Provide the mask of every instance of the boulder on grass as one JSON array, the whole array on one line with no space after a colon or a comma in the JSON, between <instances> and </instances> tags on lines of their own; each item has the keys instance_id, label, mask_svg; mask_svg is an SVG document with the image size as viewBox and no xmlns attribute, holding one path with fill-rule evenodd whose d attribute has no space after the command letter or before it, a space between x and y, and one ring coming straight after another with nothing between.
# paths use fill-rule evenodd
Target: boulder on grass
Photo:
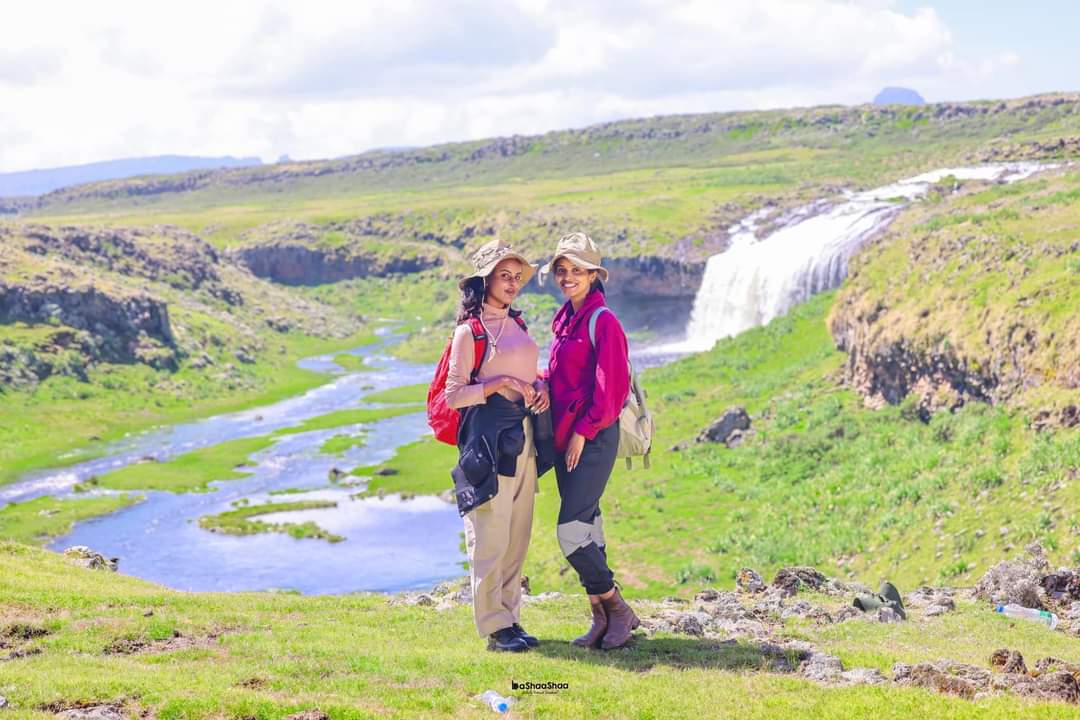
<instances>
[{"instance_id":1,"label":"boulder on grass","mask_svg":"<svg viewBox=\"0 0 1080 720\"><path fill-rule=\"evenodd\" d=\"M698 442L723 443L730 447L740 442L746 431L750 428L751 422L750 417L742 406L735 406L726 410L722 415L701 431L697 439Z\"/></svg>"}]
</instances>

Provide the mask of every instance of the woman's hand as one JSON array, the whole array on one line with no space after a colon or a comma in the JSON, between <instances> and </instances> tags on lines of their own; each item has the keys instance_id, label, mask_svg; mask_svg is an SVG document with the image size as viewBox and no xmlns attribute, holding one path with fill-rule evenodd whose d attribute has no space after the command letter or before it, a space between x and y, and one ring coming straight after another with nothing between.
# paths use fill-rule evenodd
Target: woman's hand
<instances>
[{"instance_id":1,"label":"woman's hand","mask_svg":"<svg viewBox=\"0 0 1080 720\"><path fill-rule=\"evenodd\" d=\"M569 442L565 457L565 462L568 472L573 472L579 463L585 442L585 437L579 433L574 432Z\"/></svg>"},{"instance_id":2,"label":"woman's hand","mask_svg":"<svg viewBox=\"0 0 1080 720\"><path fill-rule=\"evenodd\" d=\"M546 384L542 383L538 383L536 390L536 396L531 408L534 413L538 414L543 412L550 407L550 395Z\"/></svg>"},{"instance_id":3,"label":"woman's hand","mask_svg":"<svg viewBox=\"0 0 1080 720\"><path fill-rule=\"evenodd\" d=\"M515 391L524 398L526 406L532 405L536 397L536 391L532 385L512 376L502 376L503 388Z\"/></svg>"},{"instance_id":4,"label":"woman's hand","mask_svg":"<svg viewBox=\"0 0 1080 720\"><path fill-rule=\"evenodd\" d=\"M487 381L483 382L484 394L485 397L489 397L494 394L501 393L505 390L511 390L515 391L525 398L526 405L530 405L535 400L536 392L534 388L529 384L517 378L511 376L503 375Z\"/></svg>"}]
</instances>

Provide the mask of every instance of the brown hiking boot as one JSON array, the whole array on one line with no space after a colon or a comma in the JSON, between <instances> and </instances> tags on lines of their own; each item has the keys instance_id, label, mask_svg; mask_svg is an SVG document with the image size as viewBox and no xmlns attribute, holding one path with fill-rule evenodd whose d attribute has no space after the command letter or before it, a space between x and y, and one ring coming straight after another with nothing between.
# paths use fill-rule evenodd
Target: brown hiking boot
<instances>
[{"instance_id":1,"label":"brown hiking boot","mask_svg":"<svg viewBox=\"0 0 1080 720\"><path fill-rule=\"evenodd\" d=\"M573 640L572 644L576 646L596 648L598 647L608 627L608 618L603 603L601 602L594 603L590 602L592 613L592 625L588 631L583 635Z\"/></svg>"},{"instance_id":2,"label":"brown hiking boot","mask_svg":"<svg viewBox=\"0 0 1080 720\"><path fill-rule=\"evenodd\" d=\"M613 595L606 599L602 600L607 616L608 625L601 644L602 649L611 649L623 646L630 640L632 630L640 626L640 621L630 607L621 596L620 591L616 588Z\"/></svg>"}]
</instances>

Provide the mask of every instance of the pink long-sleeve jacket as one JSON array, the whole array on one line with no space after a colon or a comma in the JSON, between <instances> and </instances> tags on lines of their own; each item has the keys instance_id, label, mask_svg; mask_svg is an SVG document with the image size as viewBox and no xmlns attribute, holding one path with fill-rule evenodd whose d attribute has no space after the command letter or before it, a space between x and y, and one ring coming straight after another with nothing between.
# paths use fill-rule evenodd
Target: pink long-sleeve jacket
<instances>
[{"instance_id":1,"label":"pink long-sleeve jacket","mask_svg":"<svg viewBox=\"0 0 1080 720\"><path fill-rule=\"evenodd\" d=\"M555 314L552 324L553 339L546 376L550 390L555 449L560 452L565 452L574 431L591 440L602 430L616 422L628 396L630 388L627 338L619 321L611 311L604 312L598 317L595 330L596 348L590 342L588 326L591 315L605 304L603 293L594 289L586 298L581 308L575 313L569 301Z\"/></svg>"}]
</instances>

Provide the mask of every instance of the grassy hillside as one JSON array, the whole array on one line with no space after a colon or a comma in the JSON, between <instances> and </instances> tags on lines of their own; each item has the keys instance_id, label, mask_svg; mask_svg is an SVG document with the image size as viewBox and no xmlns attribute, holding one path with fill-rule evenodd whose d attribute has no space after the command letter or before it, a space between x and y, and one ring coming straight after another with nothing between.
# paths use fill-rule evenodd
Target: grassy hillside
<instances>
[{"instance_id":1,"label":"grassy hillside","mask_svg":"<svg viewBox=\"0 0 1080 720\"><path fill-rule=\"evenodd\" d=\"M296 358L358 345L391 320L413 335L400 352L430 360L446 336L454 303L452 279L464 250L496 232L537 255L570 226L590 229L609 254L700 258L724 246L726 224L765 202L785 205L954 163L1077 155L1080 99L1049 97L1007 102L901 108L829 108L629 121L534 138L511 138L331 161L87 186L54 194L33 212L0 225L0 301L33 319L2 318L0 368L16 379L0 386L0 483L34 467L83 458L124 432L286 397L325 379L294 367ZM649 618L680 607L704 587L730 588L739 569L809 565L871 586L887 577L907 592L919 584L971 585L991 564L1038 540L1055 564L1080 565L1080 431L1065 421L1077 397L1079 175L1069 169L1010 187L942 187L854 263L850 283L758 328L643 376L659 426L651 470L616 468L603 504L611 561L627 593ZM494 656L475 637L468 608L414 606L371 595L308 598L280 593L225 595L176 593L134 579L73 569L65 560L22 544L0 542L0 689L15 719L108 701L132 716L278 718L317 707L337 717L485 715L470 698L488 688L506 691L511 680L570 682L567 692L528 696L514 712L520 717L788 717L1072 717L1076 708L1005 697L971 703L898 686L826 687L777 669L778 655L753 642L655 632L624 653L585 653L566 647L585 622L582 594L556 543L557 492L551 475L542 478L527 572L534 592L561 591L567 595L526 607L526 625L550 643L525 658ZM823 624L766 613L770 641L801 640L854 666L889 671L893 663L948 658L985 667L991 651L1008 644L1029 656L1080 660L1068 636L1001 618L961 598L958 613L891 626L865 623ZM64 501L46 497L0 513L0 535L38 542L85 518L139 501L139 490L198 488L228 473L267 437L181 455L166 466L137 465L98 480L132 494ZM283 242L386 259L402 247L446 261L420 273L302 287L280 286L255 277L220 249ZM405 446L386 464L400 473L372 477L367 493L438 493L448 488L454 449L427 440ZM753 415L752 431L736 449L694 441L703 426L736 404ZM255 506L212 520L237 533L258 529ZM538 336L555 304L546 295L523 299ZM335 427L362 420L348 411L314 419L304 427ZM808 597L833 613L851 597ZM118 307L130 324L98 331ZM413 400L420 387L379 398ZM94 303L59 303L71 295Z\"/></svg>"},{"instance_id":2,"label":"grassy hillside","mask_svg":"<svg viewBox=\"0 0 1080 720\"><path fill-rule=\"evenodd\" d=\"M747 565L768 574L785 565L808 564L873 584L887 577L906 589L921 584L970 584L1003 555L1039 540L1061 564L1080 564L1075 506L1080 455L1080 432L1037 433L1022 412L976 403L921 421L913 402L869 410L858 394L840 383L845 354L836 350L824 322L835 295L826 293L762 328L722 341L713 349L643 375L659 427L651 470L616 468L602 506L613 565L622 582L640 596L690 595L703 585L732 586L736 572ZM553 476L541 478L532 545L525 570L537 590L578 590L554 539L558 500ZM449 487L448 470L455 461L454 449L428 441L404 448L388 465L403 472L375 479L372 490L438 493ZM744 406L754 417L752 435L738 448L692 443L701 428L734 404ZM688 442L684 450L667 449Z\"/></svg>"},{"instance_id":3,"label":"grassy hillside","mask_svg":"<svg viewBox=\"0 0 1080 720\"><path fill-rule=\"evenodd\" d=\"M940 359L940 364L954 366L968 376L971 389L951 387L943 378L925 378L926 405L946 408L964 400L963 395L985 391L986 398L1054 415L1080 399L1080 178L1074 164L1032 181L986 188L977 186L959 195L940 195L908 212L854 264L830 323L858 358L851 369L867 394L891 390L888 379L874 377L874 363L889 366L889 355ZM905 380L909 386L933 372L922 372ZM887 366L881 374L904 375Z\"/></svg>"},{"instance_id":4,"label":"grassy hillside","mask_svg":"<svg viewBox=\"0 0 1080 720\"><path fill-rule=\"evenodd\" d=\"M995 158L1076 156L1075 144L1056 145L1056 140L1080 135L1080 98L1068 94L997 102L928 105L920 108L862 106L677 116L625 121L532 137L499 138L398 153L374 153L351 158L80 186L47 196L31 215L43 221L115 226L173 224L196 233L220 247L256 243L283 232L330 246L350 242L367 248L405 241L456 246L472 244L472 238L496 232L527 251L544 251L569 226L590 228L610 255L705 253L716 244L713 235L768 198L805 199L821 196L823 187L869 186L937 167ZM367 219L360 229L342 226L357 218ZM1045 147L1024 144L1047 140Z\"/></svg>"},{"instance_id":5,"label":"grassy hillside","mask_svg":"<svg viewBox=\"0 0 1080 720\"><path fill-rule=\"evenodd\" d=\"M519 697L513 717L697 718L702 717L776 718L797 715L825 718L1080 718L1077 707L1009 696L973 701L895 685L844 687L822 685L796 675L783 652L768 654L758 641L727 642L657 630L625 650L605 653L573 649L566 642L580 631L586 620L580 597L558 598L526 605L522 621L543 640L540 649L520 657L487 652L474 632L469 605L451 604L446 608L388 602L386 595L307 597L284 594L216 594L175 592L124 576L76 568L60 556L13 543L0 544L0 691L10 704L2 712L14 720L52 717L57 711L105 704L128 716L176 719L214 717L279 720L297 712L318 710L338 719L389 717L488 717L491 713L472 698L489 688ZM837 656L845 666L889 670L895 662L911 663L946 658L987 668L990 653L1006 641L1032 659L1047 656L1076 660L1071 640L1033 624L1010 624L983 606L961 601L958 612L925 621L917 612L909 623L885 625L855 621L822 627L797 618L767 620L771 642L798 641ZM511 692L510 682L566 683L569 687L551 695ZM638 603L639 612L649 621L679 606ZM846 598L802 596L835 612Z\"/></svg>"}]
</instances>

